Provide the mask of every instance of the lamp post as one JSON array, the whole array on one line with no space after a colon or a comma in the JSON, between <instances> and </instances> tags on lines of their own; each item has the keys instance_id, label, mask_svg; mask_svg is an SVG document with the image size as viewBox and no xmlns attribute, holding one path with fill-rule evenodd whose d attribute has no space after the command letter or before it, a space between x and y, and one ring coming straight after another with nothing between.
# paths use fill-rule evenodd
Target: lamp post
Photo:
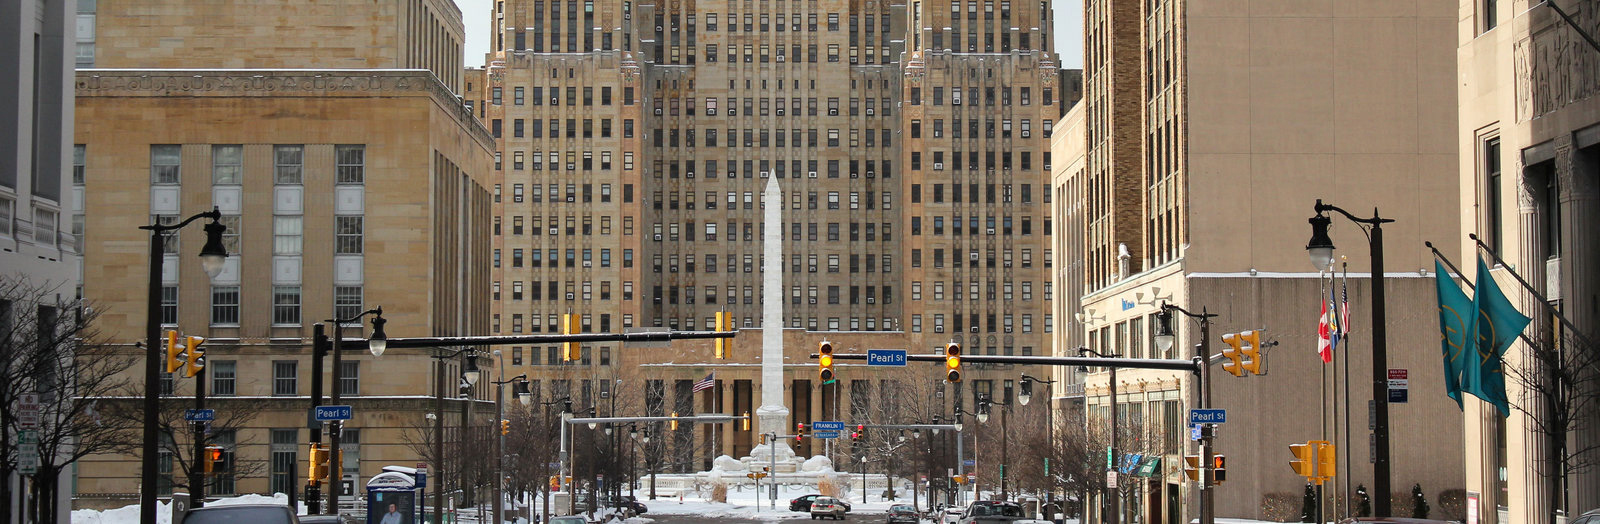
<instances>
[{"instance_id":1,"label":"lamp post","mask_svg":"<svg viewBox=\"0 0 1600 524\"><path fill-rule=\"evenodd\" d=\"M1356 224L1363 226L1368 238L1371 258L1372 290L1372 374L1373 408L1375 421L1373 433L1374 447L1374 515L1382 518L1391 514L1390 483L1389 415L1388 417L1386 338L1382 224L1395 221L1380 216L1376 207L1371 218L1359 218L1336 206L1325 204L1318 198L1314 207L1315 215L1308 220L1312 228L1312 236L1306 247L1312 262L1319 272L1328 271L1332 266L1334 245L1327 233L1332 221L1327 212L1337 212Z\"/></svg>"},{"instance_id":2,"label":"lamp post","mask_svg":"<svg viewBox=\"0 0 1600 524\"><path fill-rule=\"evenodd\" d=\"M197 219L206 218L211 220L204 225L207 240L199 254L204 271L211 280L221 273L227 253L222 241L227 226L220 223L221 213L215 206L212 211L195 214L176 224L164 224L159 221L138 229L151 231L149 258L150 267L147 302L145 386L141 467L140 522L156 522L158 471L158 424L160 371L164 348L160 338L162 279L165 252L164 243L166 233L181 229Z\"/></svg>"},{"instance_id":3,"label":"lamp post","mask_svg":"<svg viewBox=\"0 0 1600 524\"><path fill-rule=\"evenodd\" d=\"M1109 373L1109 435L1110 441L1108 455L1108 469L1115 470L1118 455L1117 450L1118 415L1117 410L1117 367L1108 367ZM1107 515L1106 519L1108 523L1115 524L1120 521L1121 502L1115 488L1107 486L1105 493L1106 500L1103 505L1103 510ZM1078 347L1078 355L1090 354L1102 358L1121 358L1120 354L1105 354L1086 347ZM1085 409L1087 418L1087 403Z\"/></svg>"},{"instance_id":4,"label":"lamp post","mask_svg":"<svg viewBox=\"0 0 1600 524\"><path fill-rule=\"evenodd\" d=\"M1000 472L1000 500L1008 500L1008 495L1006 477L1006 470L1008 466L1009 433L1008 426L1008 416L1010 403L994 401L991 395L985 394L979 397L976 415L979 423L987 423L990 417L990 406L1002 406L1001 416L1002 432L1002 454Z\"/></svg>"},{"instance_id":5,"label":"lamp post","mask_svg":"<svg viewBox=\"0 0 1600 524\"><path fill-rule=\"evenodd\" d=\"M504 406L504 384L513 383L513 392L520 404L524 407L531 405L532 397L527 378L525 374L506 380L504 376L503 355L499 349L493 351L493 355L497 360L497 366L500 380L494 381L496 393L496 421L505 421ZM495 471L494 496L496 502L492 512L495 522L504 522L503 513L505 502L504 488L505 436L504 422L496 422L502 425L502 430L496 439L494 455L497 459Z\"/></svg>"},{"instance_id":6,"label":"lamp post","mask_svg":"<svg viewBox=\"0 0 1600 524\"><path fill-rule=\"evenodd\" d=\"M1053 385L1056 381L1040 379L1023 373L1020 380L1020 391L1016 400L1023 406L1029 405L1032 395L1033 383L1039 383L1049 385ZM1046 460L1045 468L1047 476L1046 481L1051 488L1047 490L1045 504L1047 508L1053 506L1054 483L1048 477L1048 460ZM1047 406L1046 412L1047 420L1047 431L1054 433L1055 429L1053 422L1053 406Z\"/></svg>"},{"instance_id":7,"label":"lamp post","mask_svg":"<svg viewBox=\"0 0 1600 524\"><path fill-rule=\"evenodd\" d=\"M445 355L433 355L432 358L437 359L435 377L435 408L433 442L433 452L434 460L437 464L440 477L434 487L433 502L434 509L433 518L434 524L442 524L443 520L442 510L444 506L444 480L445 476L443 435L444 429L443 417L445 382L445 360L463 357L463 365L462 380L470 387L476 384L481 377L481 373L476 366L476 353L475 348L468 346ZM465 431L465 423L461 430Z\"/></svg>"},{"instance_id":8,"label":"lamp post","mask_svg":"<svg viewBox=\"0 0 1600 524\"><path fill-rule=\"evenodd\" d=\"M374 356L381 356L387 346L387 335L382 331L386 320L382 319L382 307L379 306L347 318L338 318L337 311L334 318L325 321L333 324L332 357L332 376L330 388L330 405L339 405L342 395L342 347L344 324L359 323L362 318L369 314L374 315L373 323L374 331L372 336L368 339L369 349ZM327 511L331 514L339 514L338 501L342 485L343 467L341 448L341 441L343 421L333 421L328 425L329 439L329 465L328 469L329 483L327 497Z\"/></svg>"},{"instance_id":9,"label":"lamp post","mask_svg":"<svg viewBox=\"0 0 1600 524\"><path fill-rule=\"evenodd\" d=\"M539 402L543 410L545 417L545 427L549 426L548 420L549 412L548 408L553 405L560 404L564 406L563 411L561 416L563 421L570 416L571 408L571 401L569 397L563 397L558 399L553 399L548 402ZM543 514L546 520L548 520L550 509L550 499L553 492L550 489L547 481L545 484L545 495L542 502L543 508ZM540 476L548 478L548 460L542 455L538 458L541 461L540 470L543 474ZM562 431L562 440L564 443L564 437L565 423L560 424ZM561 482L565 482L564 477L559 477ZM562 473L558 470L558 475Z\"/></svg>"},{"instance_id":10,"label":"lamp post","mask_svg":"<svg viewBox=\"0 0 1600 524\"><path fill-rule=\"evenodd\" d=\"M1204 307L1198 315L1175 305L1163 302L1156 318L1157 326L1155 341L1158 349L1164 353L1170 350L1175 342L1175 336L1172 326L1172 312L1180 313L1197 321L1200 326L1200 342L1195 345L1196 353L1195 360L1199 362L1199 408L1210 408L1211 403L1210 352L1210 319L1216 316L1207 312ZM1201 426L1201 473L1200 524L1212 524L1215 518L1214 479L1214 428L1208 423Z\"/></svg>"}]
</instances>

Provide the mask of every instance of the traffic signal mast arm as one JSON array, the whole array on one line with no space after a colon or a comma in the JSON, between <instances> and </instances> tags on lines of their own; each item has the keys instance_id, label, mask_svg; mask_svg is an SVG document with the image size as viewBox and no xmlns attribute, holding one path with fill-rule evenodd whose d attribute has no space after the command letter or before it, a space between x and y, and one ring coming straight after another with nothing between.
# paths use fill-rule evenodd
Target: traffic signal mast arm
<instances>
[{"instance_id":1,"label":"traffic signal mast arm","mask_svg":"<svg viewBox=\"0 0 1600 524\"><path fill-rule=\"evenodd\" d=\"M1192 359L1139 359L1117 358L1081 357L983 355L982 355L961 355L962 363L995 363L1002 364L1111 367L1142 369L1158 369L1197 372L1201 371L1199 362ZM947 358L942 354L910 354L905 357L910 361L929 362L946 362ZM853 354L835 353L831 356L836 360L867 360L867 354ZM811 354L810 358L817 359L819 354Z\"/></svg>"},{"instance_id":2,"label":"traffic signal mast arm","mask_svg":"<svg viewBox=\"0 0 1600 524\"><path fill-rule=\"evenodd\" d=\"M460 346L478 346L575 342L648 342L687 339L728 339L737 335L738 331L650 331L627 333L586 333L498 336L417 337L387 338L387 348L430 348ZM343 338L340 343L344 349L364 351L370 346L368 340L363 338Z\"/></svg>"}]
</instances>

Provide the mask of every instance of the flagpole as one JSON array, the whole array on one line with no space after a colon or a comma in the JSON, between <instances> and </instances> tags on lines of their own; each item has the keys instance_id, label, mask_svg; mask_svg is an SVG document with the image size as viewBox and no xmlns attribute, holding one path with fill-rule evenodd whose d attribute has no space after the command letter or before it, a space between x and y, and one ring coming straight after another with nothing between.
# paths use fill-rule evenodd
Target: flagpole
<instances>
[{"instance_id":1,"label":"flagpole","mask_svg":"<svg viewBox=\"0 0 1600 524\"><path fill-rule=\"evenodd\" d=\"M1332 345L1333 335L1333 327L1329 325L1331 319L1337 318L1337 304L1332 301L1330 296L1331 280L1325 279L1319 273L1319 283L1323 289L1318 293L1326 306L1322 308L1324 312L1323 326L1327 328L1328 355L1331 360L1334 349ZM1321 401L1319 405L1319 416L1321 424L1321 430L1319 434L1319 440L1326 441L1328 434L1329 413L1328 376L1330 372L1330 362L1324 361L1319 371ZM1324 522L1322 508L1327 504L1319 482L1317 492L1317 510L1315 514L1319 524Z\"/></svg>"},{"instance_id":2,"label":"flagpole","mask_svg":"<svg viewBox=\"0 0 1600 524\"><path fill-rule=\"evenodd\" d=\"M1353 493L1350 484L1353 473L1351 469L1351 447L1350 427L1351 423L1350 396L1351 398L1349 372L1350 360L1347 356L1343 361L1343 378L1346 385L1346 393L1344 401L1344 411L1345 415L1343 437L1344 437L1343 452L1337 452L1344 457L1344 473L1343 477L1345 514L1346 518L1354 516L1351 507ZM1341 256L1341 264L1343 273L1342 286L1342 297L1347 311L1348 307L1348 264L1347 257ZM1350 346L1348 325L1340 325L1345 332L1344 340L1346 344L1347 354ZM1341 449L1336 446L1336 450Z\"/></svg>"},{"instance_id":3,"label":"flagpole","mask_svg":"<svg viewBox=\"0 0 1600 524\"><path fill-rule=\"evenodd\" d=\"M1545 306L1561 323L1568 330L1578 336L1585 345L1592 346L1593 342L1586 333L1580 330L1557 309L1553 306L1543 293L1539 292L1517 273L1493 250L1483 243L1476 234L1469 233L1468 237L1474 240L1478 248L1492 257L1498 265L1502 266L1522 287L1537 298L1539 303ZM1465 276L1452 265L1451 268L1465 280ZM1427 247L1432 248L1431 242L1426 242ZM1438 251L1434 248L1434 253L1439 257Z\"/></svg>"},{"instance_id":4,"label":"flagpole","mask_svg":"<svg viewBox=\"0 0 1600 524\"><path fill-rule=\"evenodd\" d=\"M1332 438L1336 451L1339 446L1339 430L1341 426L1339 416L1340 397L1339 393L1338 366L1345 361L1346 357L1336 355L1333 367L1329 371L1334 377L1332 381L1333 399L1331 407L1332 411L1332 421L1333 429ZM1338 326L1340 333L1339 341L1345 344L1348 353L1348 340L1344 333L1346 329L1344 325L1342 312L1337 301L1333 309L1335 317L1340 319ZM1333 498L1332 504L1334 520L1338 521L1340 514L1340 506L1338 485L1334 484L1331 494ZM1330 284L1336 277L1336 273L1330 272ZM1335 477L1342 476L1336 474Z\"/></svg>"}]
</instances>

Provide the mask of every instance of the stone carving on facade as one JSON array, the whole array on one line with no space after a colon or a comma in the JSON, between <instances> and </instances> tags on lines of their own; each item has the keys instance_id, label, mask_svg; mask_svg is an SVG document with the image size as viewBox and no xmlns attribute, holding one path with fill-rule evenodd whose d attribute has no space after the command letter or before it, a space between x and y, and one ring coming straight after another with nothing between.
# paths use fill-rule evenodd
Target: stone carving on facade
<instances>
[{"instance_id":1,"label":"stone carving on facade","mask_svg":"<svg viewBox=\"0 0 1600 524\"><path fill-rule=\"evenodd\" d=\"M1529 121L1600 93L1600 55L1574 30L1563 21L1551 15L1551 23L1514 44L1514 70L1516 78L1516 117L1519 122ZM1576 24L1590 34L1600 34L1600 10L1585 9L1572 15Z\"/></svg>"}]
</instances>

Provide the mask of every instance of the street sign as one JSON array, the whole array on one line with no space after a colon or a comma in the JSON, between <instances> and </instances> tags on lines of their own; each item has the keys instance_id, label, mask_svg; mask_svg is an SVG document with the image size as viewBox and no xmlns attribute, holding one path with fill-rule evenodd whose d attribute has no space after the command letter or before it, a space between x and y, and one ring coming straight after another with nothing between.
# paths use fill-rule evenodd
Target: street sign
<instances>
[{"instance_id":1,"label":"street sign","mask_svg":"<svg viewBox=\"0 0 1600 524\"><path fill-rule=\"evenodd\" d=\"M427 463L417 463L415 481L415 488L420 489L426 488L428 472Z\"/></svg>"},{"instance_id":2,"label":"street sign","mask_svg":"<svg viewBox=\"0 0 1600 524\"><path fill-rule=\"evenodd\" d=\"M869 366L907 366L907 351L902 349L868 349L867 361Z\"/></svg>"},{"instance_id":3,"label":"street sign","mask_svg":"<svg viewBox=\"0 0 1600 524\"><path fill-rule=\"evenodd\" d=\"M28 429L18 431L17 436L18 451L17 466L20 473L26 475L35 474L40 463L40 458L38 450L38 435L37 430Z\"/></svg>"},{"instance_id":4,"label":"street sign","mask_svg":"<svg viewBox=\"0 0 1600 524\"><path fill-rule=\"evenodd\" d=\"M336 405L332 406L315 406L315 418L319 421L326 421L347 420L351 419L352 413L352 408L348 405Z\"/></svg>"},{"instance_id":5,"label":"street sign","mask_svg":"<svg viewBox=\"0 0 1600 524\"><path fill-rule=\"evenodd\" d=\"M1114 470L1108 470L1106 477L1106 487L1109 489L1118 489L1118 472Z\"/></svg>"},{"instance_id":6,"label":"street sign","mask_svg":"<svg viewBox=\"0 0 1600 524\"><path fill-rule=\"evenodd\" d=\"M184 419L187 421L197 422L206 421L215 421L215 409L185 409Z\"/></svg>"},{"instance_id":7,"label":"street sign","mask_svg":"<svg viewBox=\"0 0 1600 524\"><path fill-rule=\"evenodd\" d=\"M35 429L39 427L40 421L40 407L38 394L21 394L18 400L18 427L21 429Z\"/></svg>"},{"instance_id":8,"label":"street sign","mask_svg":"<svg viewBox=\"0 0 1600 524\"><path fill-rule=\"evenodd\" d=\"M826 439L835 439L839 437L839 432L835 431L814 431L813 438Z\"/></svg>"},{"instance_id":9,"label":"street sign","mask_svg":"<svg viewBox=\"0 0 1600 524\"><path fill-rule=\"evenodd\" d=\"M1392 368L1388 370L1388 403L1408 403L1409 384L1408 369L1400 369Z\"/></svg>"},{"instance_id":10,"label":"street sign","mask_svg":"<svg viewBox=\"0 0 1600 524\"><path fill-rule=\"evenodd\" d=\"M811 429L814 431L843 431L845 428L845 423L841 421L816 421L811 424Z\"/></svg>"},{"instance_id":11,"label":"street sign","mask_svg":"<svg viewBox=\"0 0 1600 524\"><path fill-rule=\"evenodd\" d=\"M1192 425L1190 428L1190 436L1191 440L1198 441L1202 439L1202 433L1201 426L1197 425Z\"/></svg>"},{"instance_id":12,"label":"street sign","mask_svg":"<svg viewBox=\"0 0 1600 524\"><path fill-rule=\"evenodd\" d=\"M1189 425L1206 424L1219 424L1226 423L1226 409L1214 408L1212 409L1191 409L1189 412Z\"/></svg>"},{"instance_id":13,"label":"street sign","mask_svg":"<svg viewBox=\"0 0 1600 524\"><path fill-rule=\"evenodd\" d=\"M962 464L966 467L974 467L976 463L974 459L965 459Z\"/></svg>"}]
</instances>

